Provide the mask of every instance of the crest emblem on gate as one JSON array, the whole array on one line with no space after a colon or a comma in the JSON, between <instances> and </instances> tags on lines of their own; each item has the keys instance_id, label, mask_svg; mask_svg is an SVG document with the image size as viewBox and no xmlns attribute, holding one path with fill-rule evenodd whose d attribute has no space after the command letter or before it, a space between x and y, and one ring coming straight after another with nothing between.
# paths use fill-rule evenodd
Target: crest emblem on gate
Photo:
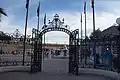
<instances>
[{"instance_id":1,"label":"crest emblem on gate","mask_svg":"<svg viewBox=\"0 0 120 80\"><path fill-rule=\"evenodd\" d=\"M44 29L53 27L57 28L61 28L70 29L70 26L69 25L65 25L64 21L64 17L62 20L62 22L60 19L58 14L55 14L55 15L52 21L49 20L48 24L46 26L46 24L41 28Z\"/></svg>"},{"instance_id":2,"label":"crest emblem on gate","mask_svg":"<svg viewBox=\"0 0 120 80\"><path fill-rule=\"evenodd\" d=\"M33 41L34 40L33 42L35 42L34 47L34 56L32 60L31 61L32 65L31 63L31 71L37 71L41 72L42 70L42 53L43 55L42 50L42 39L43 41L42 36L46 33L52 31L59 31L67 33L69 36L69 62L68 66L69 64L69 68L68 72L74 74L78 75L78 71L79 55L79 29L73 30L75 31L70 31L70 27L64 23L64 19L62 19L62 22L60 19L58 14L55 14L55 15L52 21L49 20L48 24L46 24L46 20L41 30L40 31L36 29L33 29L32 32L33 37L34 35L35 35L34 39L32 36Z\"/></svg>"}]
</instances>

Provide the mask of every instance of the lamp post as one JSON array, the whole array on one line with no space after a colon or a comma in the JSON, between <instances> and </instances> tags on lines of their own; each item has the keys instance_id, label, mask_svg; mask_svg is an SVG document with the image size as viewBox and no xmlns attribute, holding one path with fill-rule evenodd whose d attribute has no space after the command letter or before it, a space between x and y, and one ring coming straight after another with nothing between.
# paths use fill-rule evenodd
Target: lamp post
<instances>
[{"instance_id":1,"label":"lamp post","mask_svg":"<svg viewBox=\"0 0 120 80\"><path fill-rule=\"evenodd\" d=\"M116 66L117 64L118 74L120 73L120 63L119 65L120 57L120 17L116 19L116 23L118 24L117 28L119 32L118 36L117 37L117 59L116 62L117 60ZM119 74L117 79L120 80L120 76Z\"/></svg>"},{"instance_id":2,"label":"lamp post","mask_svg":"<svg viewBox=\"0 0 120 80\"><path fill-rule=\"evenodd\" d=\"M119 32L117 39L118 37L117 42L118 45L117 46L117 53L119 53L120 51L120 41L119 43L120 37L120 18L117 18L116 21L117 25L118 24L117 28ZM120 54L117 55L120 56Z\"/></svg>"},{"instance_id":3,"label":"lamp post","mask_svg":"<svg viewBox=\"0 0 120 80\"><path fill-rule=\"evenodd\" d=\"M118 24L117 30L118 29L120 35L120 17L116 19L116 23Z\"/></svg>"}]
</instances>

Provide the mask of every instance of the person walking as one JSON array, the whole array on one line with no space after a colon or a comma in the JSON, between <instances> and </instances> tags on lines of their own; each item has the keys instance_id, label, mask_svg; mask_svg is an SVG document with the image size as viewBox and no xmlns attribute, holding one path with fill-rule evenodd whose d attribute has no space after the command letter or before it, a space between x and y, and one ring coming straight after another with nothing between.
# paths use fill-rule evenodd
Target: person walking
<instances>
[{"instance_id":1,"label":"person walking","mask_svg":"<svg viewBox=\"0 0 120 80\"><path fill-rule=\"evenodd\" d=\"M113 64L118 73L118 75L117 80L120 80L120 62L119 64L120 60L120 54L118 54L116 58L115 56L113 59Z\"/></svg>"}]
</instances>

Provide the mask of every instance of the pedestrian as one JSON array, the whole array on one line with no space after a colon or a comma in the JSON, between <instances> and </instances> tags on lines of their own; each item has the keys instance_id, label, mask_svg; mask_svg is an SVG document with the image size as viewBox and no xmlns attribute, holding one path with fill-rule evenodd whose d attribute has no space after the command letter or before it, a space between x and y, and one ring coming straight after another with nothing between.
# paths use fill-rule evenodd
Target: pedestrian
<instances>
[{"instance_id":1,"label":"pedestrian","mask_svg":"<svg viewBox=\"0 0 120 80\"><path fill-rule=\"evenodd\" d=\"M120 60L120 55L117 56L116 65L118 73L119 75L120 71L120 62L119 64Z\"/></svg>"},{"instance_id":2,"label":"pedestrian","mask_svg":"<svg viewBox=\"0 0 120 80\"><path fill-rule=\"evenodd\" d=\"M119 64L120 60L120 54L118 54L117 57L114 57L113 60L114 67L117 69L118 75L117 80L120 80L120 62Z\"/></svg>"},{"instance_id":3,"label":"pedestrian","mask_svg":"<svg viewBox=\"0 0 120 80\"><path fill-rule=\"evenodd\" d=\"M117 60L117 56L113 55L112 59L113 65L113 67L116 71L117 67L116 68Z\"/></svg>"},{"instance_id":4,"label":"pedestrian","mask_svg":"<svg viewBox=\"0 0 120 80\"><path fill-rule=\"evenodd\" d=\"M99 54L97 52L96 57L96 63L98 66L99 62Z\"/></svg>"}]
</instances>

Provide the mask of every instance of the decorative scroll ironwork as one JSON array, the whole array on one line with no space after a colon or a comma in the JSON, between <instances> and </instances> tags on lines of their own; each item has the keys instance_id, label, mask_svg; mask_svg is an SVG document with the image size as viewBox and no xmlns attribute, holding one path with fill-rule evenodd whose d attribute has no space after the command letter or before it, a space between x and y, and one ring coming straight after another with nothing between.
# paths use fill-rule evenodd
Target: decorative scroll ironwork
<instances>
[{"instance_id":1,"label":"decorative scroll ironwork","mask_svg":"<svg viewBox=\"0 0 120 80\"><path fill-rule=\"evenodd\" d=\"M64 25L64 18L63 21L60 20L58 15L57 13L54 17L54 18L51 23L50 20L48 24L49 25L45 25L43 26L41 31L39 31L35 29L34 28L32 32L35 36L32 38L34 42L34 54L31 60L31 71L33 72L37 72L37 71L41 72L42 68L41 66L42 64L42 36L46 33L52 31L61 31L67 33L69 36L69 73L75 74L78 75L78 69L79 53L79 46L78 48L79 36L78 38L79 34L79 30L77 29L72 32L68 29L69 26L68 25Z\"/></svg>"},{"instance_id":2,"label":"decorative scroll ironwork","mask_svg":"<svg viewBox=\"0 0 120 80\"><path fill-rule=\"evenodd\" d=\"M70 34L69 43L69 73L75 74L78 75L78 71L79 59L79 30L77 29L75 30ZM77 37L78 35L78 39Z\"/></svg>"},{"instance_id":3,"label":"decorative scroll ironwork","mask_svg":"<svg viewBox=\"0 0 120 80\"><path fill-rule=\"evenodd\" d=\"M70 28L70 26L69 25L65 25L64 22L64 18L62 21L59 19L59 15L57 14L56 13L52 21L49 20L49 21L48 25L44 25L42 28L43 30L47 28L64 28L69 30Z\"/></svg>"},{"instance_id":4,"label":"decorative scroll ironwork","mask_svg":"<svg viewBox=\"0 0 120 80\"><path fill-rule=\"evenodd\" d=\"M31 70L32 72L36 72L40 71L41 73L41 65L42 61L41 63L42 59L42 36L38 36L39 32L40 33L37 29L33 29L32 32L32 42L34 46L34 53L31 58Z\"/></svg>"},{"instance_id":5,"label":"decorative scroll ironwork","mask_svg":"<svg viewBox=\"0 0 120 80\"><path fill-rule=\"evenodd\" d=\"M18 29L15 29L17 30L13 33L15 34L10 34L14 36L13 37L11 36L12 37L6 36L6 39L3 39L2 43L0 40L0 47L1 45L0 52L0 67L11 66L22 66L23 54L23 43L20 39L21 34L20 33ZM32 52L31 46L28 42L26 45L25 58L24 66L25 65L26 66L30 66L31 55L30 55ZM9 38L14 38L12 40Z\"/></svg>"}]
</instances>

